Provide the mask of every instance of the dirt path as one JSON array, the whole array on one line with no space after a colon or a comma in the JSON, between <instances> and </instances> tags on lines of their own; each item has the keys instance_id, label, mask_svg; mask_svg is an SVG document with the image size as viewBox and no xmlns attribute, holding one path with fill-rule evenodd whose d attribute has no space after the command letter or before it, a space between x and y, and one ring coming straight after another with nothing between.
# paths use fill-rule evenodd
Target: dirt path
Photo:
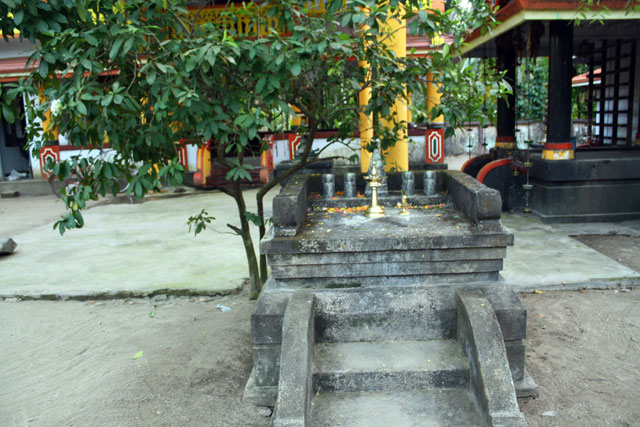
<instances>
[{"instance_id":1,"label":"dirt path","mask_svg":"<svg viewBox=\"0 0 640 427\"><path fill-rule=\"evenodd\" d=\"M269 426L271 420L255 407L241 403L242 392L251 368L251 343L249 331L249 316L253 304L243 294L212 299L185 298L102 301L94 302L0 301L0 426L49 426L54 425L99 426ZM527 366L540 387L540 396L519 401L530 426L640 426L640 401L637 394L640 377L640 291L635 290L628 293L611 291L565 292L546 292L540 295L527 294L523 300L529 311L527 353ZM215 307L218 303L231 308L227 313ZM132 358L140 350L145 352L138 360Z\"/></svg>"},{"instance_id":2,"label":"dirt path","mask_svg":"<svg viewBox=\"0 0 640 427\"><path fill-rule=\"evenodd\" d=\"M0 302L0 426L268 426L271 420L261 415L257 407L241 404L242 392L252 366L249 315L253 304L244 296L235 295L201 302L199 298L171 298L165 301L138 300L87 302L54 302L46 301ZM230 307L231 311L223 312L216 308L217 303ZM138 360L132 358L139 350L145 352Z\"/></svg>"},{"instance_id":3,"label":"dirt path","mask_svg":"<svg viewBox=\"0 0 640 427\"><path fill-rule=\"evenodd\" d=\"M581 236L574 236L573 238L585 244L624 265L636 271L640 272L640 259L638 255L640 252L640 237L621 235L585 235Z\"/></svg>"},{"instance_id":4,"label":"dirt path","mask_svg":"<svg viewBox=\"0 0 640 427\"><path fill-rule=\"evenodd\" d=\"M584 292L546 292L540 295L526 294L523 299L528 311L527 367L541 389L538 397L519 401L530 427L545 426L640 426L640 400L637 395L640 377L640 289L629 292L592 290Z\"/></svg>"}]
</instances>

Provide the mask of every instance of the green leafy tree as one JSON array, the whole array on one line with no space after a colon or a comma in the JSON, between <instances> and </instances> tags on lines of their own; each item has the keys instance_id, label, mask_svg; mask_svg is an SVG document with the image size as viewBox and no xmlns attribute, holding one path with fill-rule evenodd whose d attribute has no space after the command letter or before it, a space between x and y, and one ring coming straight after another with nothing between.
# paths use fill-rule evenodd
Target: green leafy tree
<instances>
[{"instance_id":1,"label":"green leafy tree","mask_svg":"<svg viewBox=\"0 0 640 427\"><path fill-rule=\"evenodd\" d=\"M546 121L547 99L548 75L548 58L524 58L519 68L517 87L517 91L518 95L516 101L517 120Z\"/></svg>"},{"instance_id":2,"label":"green leafy tree","mask_svg":"<svg viewBox=\"0 0 640 427\"><path fill-rule=\"evenodd\" d=\"M160 188L162 180L180 184L184 171L177 161L176 141L186 139L198 144L212 140L215 165L226 168L231 185L221 188L236 201L241 227L229 226L242 237L249 267L251 297L256 298L267 273L266 261L257 257L249 229L252 222L259 226L261 238L265 232L263 197L272 188L322 154L311 152L311 143L323 122L337 125L337 133L332 142L345 142L357 129L361 108L373 116L375 137L368 149L392 147L400 123L389 113L396 99L426 89L422 77L436 66L436 78L444 84L460 63L457 56L467 30L493 22L488 7L480 8L463 31L458 29L460 17L452 11L427 13L417 1L379 3L368 0L329 0L324 11L310 11L294 0L277 0L257 5L230 6L222 21L200 25L179 0L51 0L44 2L5 1L0 7L0 26L5 37L15 31L38 46L30 60L38 68L14 87L3 88L2 108L11 114L11 99L19 95L42 96L43 103L28 105L29 136L36 151L53 138L55 127L77 147L103 147L107 143L118 154L112 159L81 159L46 165L62 180L75 168L82 170L82 183L64 191L62 198L69 213L54 225L61 231L84 226L81 211L89 201L119 189L118 177L125 176L130 183L129 192L137 197ZM250 178L251 143L262 131L277 131L293 105L306 115L309 123L299 130L304 140L299 163L273 181L262 186L257 193L258 213L248 213L241 185ZM394 35L386 32L383 23L394 16L405 17L413 34L434 37L448 28L454 29L453 43L428 58L397 58L385 42ZM211 219L205 210L189 219L196 232L204 230ZM249 35L236 32L240 20L266 29ZM357 106L357 95L364 87L372 90L371 102L363 107ZM54 105L51 126L43 130L40 124ZM382 118L393 120L394 129L384 128ZM491 86L504 87L495 75Z\"/></svg>"}]
</instances>

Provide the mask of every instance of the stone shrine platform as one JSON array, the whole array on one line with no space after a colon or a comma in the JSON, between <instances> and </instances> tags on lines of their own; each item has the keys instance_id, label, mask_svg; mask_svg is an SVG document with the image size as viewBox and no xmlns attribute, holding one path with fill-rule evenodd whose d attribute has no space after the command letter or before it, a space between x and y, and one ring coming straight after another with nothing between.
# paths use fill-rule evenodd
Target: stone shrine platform
<instances>
[{"instance_id":1,"label":"stone shrine platform","mask_svg":"<svg viewBox=\"0 0 640 427\"><path fill-rule=\"evenodd\" d=\"M282 193L274 198L274 226L261 243L261 251L267 255L276 288L337 288L452 283L497 280L506 254L506 247L513 244L513 235L500 224L500 200L498 192L475 184L473 179L455 171L438 171L439 194L434 196L414 195L408 199L410 215L399 215L400 193L390 191L388 197L381 197L381 203L386 206L386 216L382 218L368 218L364 215L369 203L368 199L336 197L324 201L308 191L315 185L314 177L298 176L287 184Z\"/></svg>"}]
</instances>

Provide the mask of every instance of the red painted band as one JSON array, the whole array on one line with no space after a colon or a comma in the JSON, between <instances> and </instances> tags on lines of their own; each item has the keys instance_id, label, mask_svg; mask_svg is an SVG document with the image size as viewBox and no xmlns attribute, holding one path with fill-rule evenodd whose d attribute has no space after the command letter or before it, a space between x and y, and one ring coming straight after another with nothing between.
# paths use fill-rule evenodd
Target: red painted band
<instances>
[{"instance_id":1,"label":"red painted band","mask_svg":"<svg viewBox=\"0 0 640 427\"><path fill-rule=\"evenodd\" d=\"M109 149L111 148L110 144L105 144L101 146L97 146L89 145L85 146L65 145L59 145L59 151L78 151L100 149Z\"/></svg>"},{"instance_id":2,"label":"red painted band","mask_svg":"<svg viewBox=\"0 0 640 427\"><path fill-rule=\"evenodd\" d=\"M476 179L481 183L483 183L485 178L488 173L494 169L507 165L511 165L513 160L506 158L504 159L496 160L489 163L484 166L480 171Z\"/></svg>"},{"instance_id":3,"label":"red painted band","mask_svg":"<svg viewBox=\"0 0 640 427\"><path fill-rule=\"evenodd\" d=\"M488 154L483 154L468 159L462 166L460 170L463 172L467 172L467 168L471 167L471 165L482 158L486 157L487 155Z\"/></svg>"},{"instance_id":4,"label":"red painted band","mask_svg":"<svg viewBox=\"0 0 640 427\"><path fill-rule=\"evenodd\" d=\"M463 172L466 172L466 170L470 165L474 163L477 158L477 155L476 157L470 158L463 164L460 170Z\"/></svg>"},{"instance_id":5,"label":"red painted band","mask_svg":"<svg viewBox=\"0 0 640 427\"><path fill-rule=\"evenodd\" d=\"M516 142L516 137L514 136L497 136L496 138L496 142Z\"/></svg>"},{"instance_id":6,"label":"red painted band","mask_svg":"<svg viewBox=\"0 0 640 427\"><path fill-rule=\"evenodd\" d=\"M570 143L545 143L544 146L544 150L572 150L573 148L573 144L569 142Z\"/></svg>"}]
</instances>

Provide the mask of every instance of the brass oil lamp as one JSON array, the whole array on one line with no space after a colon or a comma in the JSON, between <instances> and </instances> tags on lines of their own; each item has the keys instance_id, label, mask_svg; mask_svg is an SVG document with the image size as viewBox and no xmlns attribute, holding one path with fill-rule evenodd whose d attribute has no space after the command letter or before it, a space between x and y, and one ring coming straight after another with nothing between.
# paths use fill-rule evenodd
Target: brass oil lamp
<instances>
[{"instance_id":1,"label":"brass oil lamp","mask_svg":"<svg viewBox=\"0 0 640 427\"><path fill-rule=\"evenodd\" d=\"M368 218L380 218L385 216L385 211L384 206L378 204L378 189L381 185L382 179L378 174L375 164L374 164L371 171L371 174L364 177L365 180L369 181L369 185L371 189L371 195L372 197L371 204L365 215Z\"/></svg>"}]
</instances>

